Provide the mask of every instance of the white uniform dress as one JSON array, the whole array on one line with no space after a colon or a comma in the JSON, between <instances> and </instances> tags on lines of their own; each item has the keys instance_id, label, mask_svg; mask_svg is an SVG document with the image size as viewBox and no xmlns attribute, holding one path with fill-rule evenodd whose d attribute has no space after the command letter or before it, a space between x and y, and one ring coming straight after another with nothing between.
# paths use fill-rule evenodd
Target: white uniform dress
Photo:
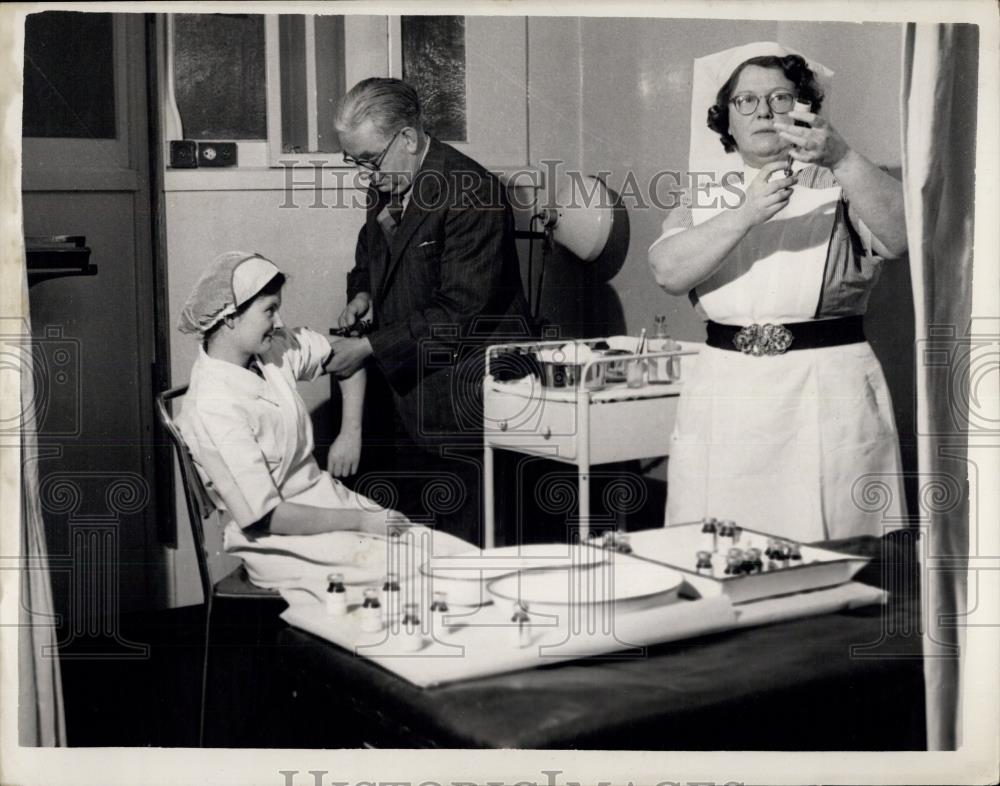
<instances>
[{"instance_id":1,"label":"white uniform dress","mask_svg":"<svg viewBox=\"0 0 1000 786\"><path fill-rule=\"evenodd\" d=\"M352 491L319 467L312 454L314 446L310 416L296 388L296 381L313 379L320 375L331 347L328 340L318 333L304 328L275 330L269 350L256 358L264 378L238 365L209 357L202 349L194 365L178 423L206 487L222 513L225 550L242 558L252 582L263 587L292 586L319 582L334 568L350 567L359 558L366 558L365 549L370 537L357 532L334 532L311 535L266 535L249 539L242 530L263 518L283 500L328 509L363 509L378 519L406 522L405 518ZM375 561L384 560L378 543L370 550ZM435 533L435 550L441 540L449 540L443 533Z\"/></svg>"},{"instance_id":2,"label":"white uniform dress","mask_svg":"<svg viewBox=\"0 0 1000 786\"><path fill-rule=\"evenodd\" d=\"M743 526L806 542L867 534L876 536L906 523L898 440L888 388L881 368L868 342L816 349L789 350L785 354L757 357L706 346L686 374L672 440L668 471L667 525L695 521L707 516L733 520ZM696 289L692 299L707 318L729 325L799 322L862 313L882 261L871 252L869 232L853 215L848 228L849 209L829 170L803 172L787 207L769 221L752 229L719 270ZM717 208L693 210L665 224L664 237L715 216L734 195L713 189L702 204L718 199ZM747 169L745 182L750 182L758 172Z\"/></svg>"}]
</instances>

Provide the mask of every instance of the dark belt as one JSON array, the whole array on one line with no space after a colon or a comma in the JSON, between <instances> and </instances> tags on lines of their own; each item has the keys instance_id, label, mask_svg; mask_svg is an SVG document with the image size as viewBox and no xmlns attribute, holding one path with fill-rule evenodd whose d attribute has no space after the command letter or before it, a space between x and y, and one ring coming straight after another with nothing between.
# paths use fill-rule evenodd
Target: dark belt
<instances>
[{"instance_id":1,"label":"dark belt","mask_svg":"<svg viewBox=\"0 0 1000 786\"><path fill-rule=\"evenodd\" d=\"M784 324L756 324L745 326L726 325L711 321L707 322L707 345L719 349L738 351L756 356L783 354L790 350L822 348L864 342L863 317L857 315L835 319Z\"/></svg>"}]
</instances>

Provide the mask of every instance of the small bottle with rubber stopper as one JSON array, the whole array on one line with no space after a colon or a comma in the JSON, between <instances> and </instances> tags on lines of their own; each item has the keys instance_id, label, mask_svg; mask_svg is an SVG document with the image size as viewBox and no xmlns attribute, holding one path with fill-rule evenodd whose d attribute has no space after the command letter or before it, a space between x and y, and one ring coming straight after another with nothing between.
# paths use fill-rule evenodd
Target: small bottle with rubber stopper
<instances>
[{"instance_id":1,"label":"small bottle with rubber stopper","mask_svg":"<svg viewBox=\"0 0 1000 786\"><path fill-rule=\"evenodd\" d=\"M407 652L414 652L418 651L423 647L424 641L421 630L421 626L416 603L406 603L404 606L404 611L400 628L401 648Z\"/></svg>"},{"instance_id":2,"label":"small bottle with rubber stopper","mask_svg":"<svg viewBox=\"0 0 1000 786\"><path fill-rule=\"evenodd\" d=\"M343 574L339 573L332 573L327 576L328 584L325 597L325 609L328 616L341 617L346 616L348 608L346 590L344 585Z\"/></svg>"},{"instance_id":3,"label":"small bottle with rubber stopper","mask_svg":"<svg viewBox=\"0 0 1000 786\"><path fill-rule=\"evenodd\" d=\"M360 620L360 625L362 632L371 633L375 633L380 632L383 628L382 610L378 590L374 588L366 588L364 592L362 607L359 612Z\"/></svg>"}]
</instances>

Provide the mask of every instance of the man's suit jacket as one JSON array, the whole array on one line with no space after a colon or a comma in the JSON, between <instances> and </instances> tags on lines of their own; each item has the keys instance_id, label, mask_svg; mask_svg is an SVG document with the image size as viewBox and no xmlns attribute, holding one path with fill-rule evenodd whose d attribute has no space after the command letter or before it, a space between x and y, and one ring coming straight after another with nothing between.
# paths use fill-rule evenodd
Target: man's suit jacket
<instances>
[{"instance_id":1,"label":"man's suit jacket","mask_svg":"<svg viewBox=\"0 0 1000 786\"><path fill-rule=\"evenodd\" d=\"M348 275L348 301L363 290L371 295L376 329L370 335L376 364L388 381L399 416L413 440L426 445L482 439L481 391L484 347L489 343L516 340L530 335L528 307L523 292L514 235L513 217L503 185L480 165L448 145L432 139L422 165L412 184L408 204L389 244L378 219L389 197L370 189L366 222L358 236L355 268Z\"/></svg>"}]
</instances>

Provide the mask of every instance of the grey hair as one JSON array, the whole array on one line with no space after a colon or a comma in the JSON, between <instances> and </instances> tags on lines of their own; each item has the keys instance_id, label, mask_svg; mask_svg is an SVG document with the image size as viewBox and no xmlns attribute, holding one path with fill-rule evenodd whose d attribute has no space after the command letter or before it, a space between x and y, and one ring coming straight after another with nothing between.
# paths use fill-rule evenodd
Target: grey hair
<instances>
[{"instance_id":1,"label":"grey hair","mask_svg":"<svg viewBox=\"0 0 1000 786\"><path fill-rule=\"evenodd\" d=\"M422 130L422 119L420 102L415 88L400 79L374 77L363 80L354 86L339 102L334 121L335 128L339 131L354 130L369 118L381 134L388 136L407 126Z\"/></svg>"}]
</instances>

